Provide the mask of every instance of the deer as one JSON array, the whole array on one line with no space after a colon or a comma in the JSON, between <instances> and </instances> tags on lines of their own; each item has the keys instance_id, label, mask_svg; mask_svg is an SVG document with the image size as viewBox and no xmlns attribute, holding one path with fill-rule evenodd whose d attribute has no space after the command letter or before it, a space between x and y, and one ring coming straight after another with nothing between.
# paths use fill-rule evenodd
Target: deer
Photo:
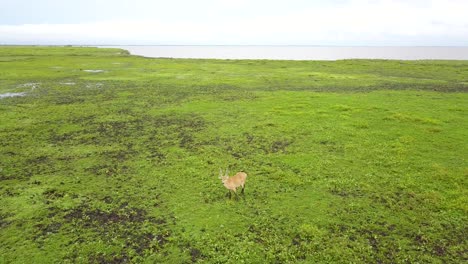
<instances>
[{"instance_id":1,"label":"deer","mask_svg":"<svg viewBox=\"0 0 468 264\"><path fill-rule=\"evenodd\" d=\"M229 191L229 197L231 198L232 194L231 191L232 191L238 196L237 192L236 191L239 186L243 187L241 193L244 194L245 184L247 176L248 175L244 172L239 172L237 173L233 176L229 177L228 173L228 169L226 169L224 176L222 171L220 168L219 180L220 178L223 184Z\"/></svg>"}]
</instances>

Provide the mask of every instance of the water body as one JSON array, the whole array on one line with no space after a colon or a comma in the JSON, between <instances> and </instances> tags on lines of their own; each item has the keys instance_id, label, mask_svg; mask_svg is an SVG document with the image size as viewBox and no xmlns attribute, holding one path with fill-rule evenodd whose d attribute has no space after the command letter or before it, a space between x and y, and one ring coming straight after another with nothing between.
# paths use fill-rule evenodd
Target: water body
<instances>
[{"instance_id":1,"label":"water body","mask_svg":"<svg viewBox=\"0 0 468 264\"><path fill-rule=\"evenodd\" d=\"M25 96L26 94L25 92L21 92L19 93L6 93L0 94L0 99L6 98L13 97Z\"/></svg>"},{"instance_id":2,"label":"water body","mask_svg":"<svg viewBox=\"0 0 468 264\"><path fill-rule=\"evenodd\" d=\"M261 59L284 60L329 60L352 59L383 59L406 60L468 60L468 46L464 47L343 47L335 46L331 47L321 46L165 46L105 46L127 49L131 54L149 57L178 58L195 58L218 59Z\"/></svg>"}]
</instances>

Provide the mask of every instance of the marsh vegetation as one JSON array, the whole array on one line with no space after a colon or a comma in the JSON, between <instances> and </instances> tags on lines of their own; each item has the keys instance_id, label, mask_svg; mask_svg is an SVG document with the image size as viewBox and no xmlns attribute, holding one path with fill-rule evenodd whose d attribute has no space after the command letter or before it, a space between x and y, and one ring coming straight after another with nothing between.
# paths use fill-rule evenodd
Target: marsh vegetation
<instances>
[{"instance_id":1,"label":"marsh vegetation","mask_svg":"<svg viewBox=\"0 0 468 264\"><path fill-rule=\"evenodd\" d=\"M460 263L467 259L468 99L468 61L394 61L372 60L306 61L152 59L133 56L122 50L66 47L0 47L0 94L26 92L24 96L0 98L0 263L27 263L33 259L38 263L298 263ZM243 199L229 199L218 175L219 167L249 174Z\"/></svg>"}]
</instances>

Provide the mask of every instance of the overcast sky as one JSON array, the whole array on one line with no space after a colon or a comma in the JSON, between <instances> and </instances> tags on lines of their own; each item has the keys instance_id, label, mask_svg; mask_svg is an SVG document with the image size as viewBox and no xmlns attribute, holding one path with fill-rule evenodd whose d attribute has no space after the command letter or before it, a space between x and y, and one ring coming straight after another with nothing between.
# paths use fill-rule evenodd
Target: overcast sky
<instances>
[{"instance_id":1,"label":"overcast sky","mask_svg":"<svg viewBox=\"0 0 468 264\"><path fill-rule=\"evenodd\" d=\"M293 45L409 45L440 46L468 46L468 0L280 0L107 0L0 0L0 44L87 44L91 45L106 44L170 44Z\"/></svg>"}]
</instances>

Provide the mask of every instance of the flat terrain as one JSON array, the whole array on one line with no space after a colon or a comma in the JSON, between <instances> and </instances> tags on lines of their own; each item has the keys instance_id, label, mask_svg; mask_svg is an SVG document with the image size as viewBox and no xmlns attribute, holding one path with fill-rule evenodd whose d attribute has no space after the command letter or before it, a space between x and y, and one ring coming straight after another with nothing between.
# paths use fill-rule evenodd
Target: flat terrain
<instances>
[{"instance_id":1,"label":"flat terrain","mask_svg":"<svg viewBox=\"0 0 468 264\"><path fill-rule=\"evenodd\" d=\"M152 59L128 55L124 50L68 47L0 47L0 93L26 93L21 96L0 98L0 263L291 263L461 263L468 260L468 61L395 61L373 60L304 61ZM218 177L219 168L229 168L232 173L243 170L248 174L245 194L230 200Z\"/></svg>"}]
</instances>

